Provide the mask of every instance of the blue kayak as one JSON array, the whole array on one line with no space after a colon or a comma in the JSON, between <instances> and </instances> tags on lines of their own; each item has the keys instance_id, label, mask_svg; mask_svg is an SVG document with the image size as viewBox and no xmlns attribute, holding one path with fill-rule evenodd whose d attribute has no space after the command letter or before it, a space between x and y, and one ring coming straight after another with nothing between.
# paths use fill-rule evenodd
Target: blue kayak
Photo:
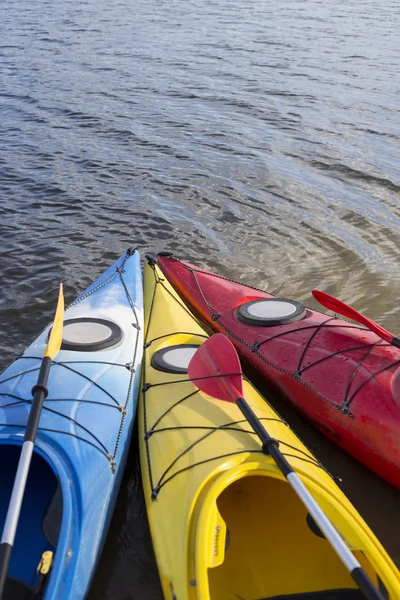
<instances>
[{"instance_id":1,"label":"blue kayak","mask_svg":"<svg viewBox=\"0 0 400 600\"><path fill-rule=\"evenodd\" d=\"M30 600L36 598L64 600L78 600L86 596L108 527L120 484L129 445L136 408L141 368L143 341L143 294L139 252L129 250L80 296L65 312L62 347L51 367L48 384L49 394L43 405L36 442L9 569L4 600ZM0 376L0 526L2 530L9 501L32 397L31 390L36 381L50 330L50 325Z\"/></svg>"}]
</instances>

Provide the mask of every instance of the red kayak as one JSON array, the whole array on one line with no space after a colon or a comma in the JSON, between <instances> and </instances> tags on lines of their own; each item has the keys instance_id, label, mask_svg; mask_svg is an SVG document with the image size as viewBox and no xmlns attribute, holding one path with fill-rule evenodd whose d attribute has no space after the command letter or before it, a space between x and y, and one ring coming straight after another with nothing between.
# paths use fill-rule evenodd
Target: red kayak
<instances>
[{"instance_id":1,"label":"red kayak","mask_svg":"<svg viewBox=\"0 0 400 600\"><path fill-rule=\"evenodd\" d=\"M200 318L216 331L228 334L240 354L272 383L309 419L325 434L357 459L396 487L400 487L400 350L384 341L374 333L362 327L310 309L295 301L275 297L262 291L237 283L194 266L166 253L158 255L158 263L163 272L181 296Z\"/></svg>"}]
</instances>

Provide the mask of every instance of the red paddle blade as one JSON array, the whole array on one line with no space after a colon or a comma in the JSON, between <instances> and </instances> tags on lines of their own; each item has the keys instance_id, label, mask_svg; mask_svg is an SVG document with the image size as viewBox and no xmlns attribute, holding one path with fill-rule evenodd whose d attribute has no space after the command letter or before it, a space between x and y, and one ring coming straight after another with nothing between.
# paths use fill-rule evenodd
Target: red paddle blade
<instances>
[{"instance_id":1,"label":"red paddle blade","mask_svg":"<svg viewBox=\"0 0 400 600\"><path fill-rule=\"evenodd\" d=\"M242 371L238 355L234 346L225 335L218 333L206 340L199 348L193 356L189 364L188 371L189 378L192 379L194 384L203 392L218 399L234 403L238 397L243 396L242 375Z\"/></svg>"},{"instance_id":2,"label":"red paddle blade","mask_svg":"<svg viewBox=\"0 0 400 600\"><path fill-rule=\"evenodd\" d=\"M314 297L320 304L326 308L344 316L363 325L375 333L384 340L390 343L393 343L394 335L350 306L336 298L324 292L317 290L311 290Z\"/></svg>"}]
</instances>

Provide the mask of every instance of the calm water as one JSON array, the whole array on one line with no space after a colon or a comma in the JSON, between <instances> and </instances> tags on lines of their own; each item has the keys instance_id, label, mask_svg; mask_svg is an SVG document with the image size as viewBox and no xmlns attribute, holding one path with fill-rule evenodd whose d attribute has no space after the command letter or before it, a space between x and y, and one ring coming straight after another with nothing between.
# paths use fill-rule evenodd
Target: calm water
<instances>
[{"instance_id":1,"label":"calm water","mask_svg":"<svg viewBox=\"0 0 400 600\"><path fill-rule=\"evenodd\" d=\"M50 0L3 0L0 4L0 271L1 275L0 312L1 366L7 364L52 316L59 280L65 283L67 300L71 300L130 244L149 252L167 249L228 276L313 305L309 289L319 287L339 296L395 332L400 332L400 100L399 52L400 0L305 1L293 0L168 0ZM133 448L113 525L90 599L160 598L141 494L136 454ZM399 563L399 495L329 444L291 412L290 421L328 466Z\"/></svg>"}]
</instances>

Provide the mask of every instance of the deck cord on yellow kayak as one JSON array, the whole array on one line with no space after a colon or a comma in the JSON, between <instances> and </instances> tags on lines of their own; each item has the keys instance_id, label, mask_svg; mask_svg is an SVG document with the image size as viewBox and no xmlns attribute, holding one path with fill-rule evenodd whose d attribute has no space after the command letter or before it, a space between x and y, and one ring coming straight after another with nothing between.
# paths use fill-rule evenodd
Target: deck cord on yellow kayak
<instances>
[{"instance_id":1,"label":"deck cord on yellow kayak","mask_svg":"<svg viewBox=\"0 0 400 600\"><path fill-rule=\"evenodd\" d=\"M39 427L39 431L44 431L72 436L94 447L107 458L113 471L116 465L116 457L131 395L138 349L140 326L134 303L123 275L125 263L135 250L128 249L123 262L108 279L86 293L77 298L70 306L74 306L111 282L119 275L120 281L123 287L134 317L132 325L136 332L134 348L131 363L123 364L100 361L67 361L63 362L53 361L54 365L67 369L89 382L108 396L113 403L109 403L77 398L46 398L43 409L61 417L73 423L91 437L93 441L68 431L50 428ZM49 402L61 402L64 401L96 404L116 409L121 413L121 421L118 431L114 449L110 451L95 434L73 418L46 405ZM130 377L125 402L121 405L114 396L102 386L79 371L69 366L73 364L102 364L124 368L130 370ZM0 393L2 397L14 398L15 402L0 405L2 409L25 403L30 404L33 398L23 398L10 393ZM27 369L0 381L1 384L16 378L39 370L40 366L31 369ZM26 427L20 424L0 423L1 427L17 428L22 430ZM41 361L42 357L20 355L16 360L28 359ZM42 332L47 329L47 325Z\"/></svg>"},{"instance_id":2,"label":"deck cord on yellow kayak","mask_svg":"<svg viewBox=\"0 0 400 600\"><path fill-rule=\"evenodd\" d=\"M208 276L223 279L227 281L234 281L222 276L197 269L187 266L185 262L173 256L168 259L178 261L187 271L193 275L197 287L206 307L213 321L218 321L219 325L227 332L229 336L246 346L264 362L270 366L300 381L306 387L319 397L333 406L349 417L354 418L351 409L351 403L356 395L367 383L375 378L381 373L391 369L400 365L400 360L396 360L385 367L368 376L349 396L351 384L360 368L371 352L376 347L381 347L391 345L386 343L377 342L343 350L339 350L319 359L302 368L302 363L313 339L324 328L332 328L336 327L356 329L364 331L365 328L357 325L329 324L337 318L335 317L329 317L323 322L318 325L305 326L294 329L288 329L260 342L256 340L251 345L242 339L229 329L221 320L221 315L213 310L206 297L202 289L196 273L204 273ZM318 364L338 354L366 349L366 353L355 366L345 391L345 396L341 405L337 405L326 398L309 384L301 380L302 373ZM260 353L259 350L262 346L273 340L287 335L293 332L298 332L307 330L312 329L313 333L307 342L303 351L298 365L296 371L290 372L273 363ZM256 288L252 288L258 291L263 291Z\"/></svg>"},{"instance_id":3,"label":"deck cord on yellow kayak","mask_svg":"<svg viewBox=\"0 0 400 600\"><path fill-rule=\"evenodd\" d=\"M247 452L254 452L262 454L262 450L244 449L235 452L213 456L207 459L192 464L176 471L168 477L167 476L179 460L198 444L206 439L215 432L226 429L248 434L254 436L254 431L240 428L235 426L248 421L244 419L226 423L217 427L207 426L180 426L160 428L156 429L157 426L164 417L177 406L198 393L197 389L178 400L161 414L152 426L148 428L147 415L147 405L146 392L153 387L188 383L188 378L151 384L146 382L146 361L144 361L143 374L143 401L144 437L150 485L152 493L151 498L155 500L163 486L181 473L198 466L221 458L225 458ZM163 472L155 485L152 469L149 447L149 441L154 434L170 431L183 429L190 430L198 429L207 431L181 452ZM192 317L186 306L173 295L163 283L163 279L157 276L154 266L150 262L155 278L155 283L149 312L147 332L144 342L145 351L154 341L176 335L177 331L148 340L148 335L158 286L161 285L164 291L168 292L175 302ZM286 457L290 457L310 463L324 470L323 466L315 459L314 460L305 452L279 439L278 442L289 449L294 450L298 454L284 453ZM261 421L276 421L288 426L281 418L261 417ZM199 336L195 332L183 332L188 335ZM221 374L213 377L226 377L227 375ZM207 335L199 335L207 339Z\"/></svg>"}]
</instances>

